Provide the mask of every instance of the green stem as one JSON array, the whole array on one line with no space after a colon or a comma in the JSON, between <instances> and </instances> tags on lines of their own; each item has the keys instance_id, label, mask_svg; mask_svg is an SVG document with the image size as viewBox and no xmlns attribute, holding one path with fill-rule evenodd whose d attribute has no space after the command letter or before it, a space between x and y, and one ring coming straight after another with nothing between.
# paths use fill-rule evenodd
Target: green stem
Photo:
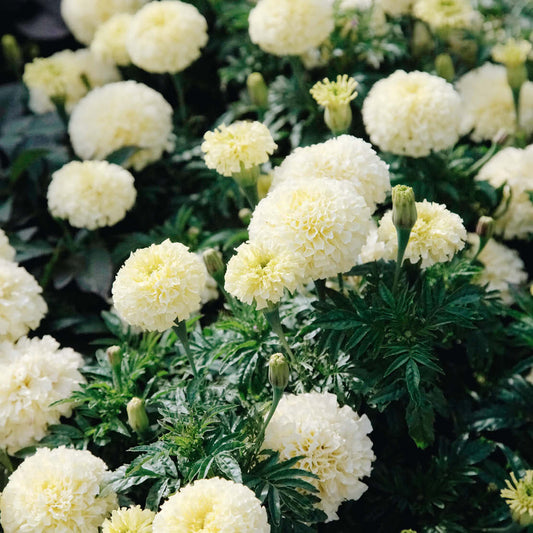
<instances>
[{"instance_id":1,"label":"green stem","mask_svg":"<svg viewBox=\"0 0 533 533\"><path fill-rule=\"evenodd\" d=\"M174 329L184 348L192 370L194 377L197 378L198 374L192 353L190 347L187 331L186 325L185 321L181 321L177 323Z\"/></svg>"},{"instance_id":2,"label":"green stem","mask_svg":"<svg viewBox=\"0 0 533 533\"><path fill-rule=\"evenodd\" d=\"M412 229L401 229L397 228L398 249L397 254L396 266L393 285L393 293L397 292L396 291L402 264L406 248L409 241L409 237Z\"/></svg>"},{"instance_id":3,"label":"green stem","mask_svg":"<svg viewBox=\"0 0 533 533\"><path fill-rule=\"evenodd\" d=\"M339 288L340 292L343 292L344 288L344 279L342 273L339 273L338 276L338 280Z\"/></svg>"},{"instance_id":4,"label":"green stem","mask_svg":"<svg viewBox=\"0 0 533 533\"><path fill-rule=\"evenodd\" d=\"M304 78L304 70L300 58L289 54L288 58L293 74L294 78L296 79L297 85L303 101L308 107L313 107L313 103L312 98L308 90L307 90Z\"/></svg>"},{"instance_id":5,"label":"green stem","mask_svg":"<svg viewBox=\"0 0 533 533\"><path fill-rule=\"evenodd\" d=\"M9 476L14 470L13 466L8 455L6 451L0 448L0 465L2 465L5 469Z\"/></svg>"},{"instance_id":6,"label":"green stem","mask_svg":"<svg viewBox=\"0 0 533 533\"><path fill-rule=\"evenodd\" d=\"M320 301L325 301L326 297L326 280L324 279L317 279L319 280L314 280L314 284L317 292L318 297Z\"/></svg>"},{"instance_id":7,"label":"green stem","mask_svg":"<svg viewBox=\"0 0 533 533\"><path fill-rule=\"evenodd\" d=\"M273 332L277 335L283 347L286 351L290 362L294 364L294 355L287 341L282 328L281 321L279 313L279 309L277 305L275 305L263 310L265 316L271 327Z\"/></svg>"},{"instance_id":8,"label":"green stem","mask_svg":"<svg viewBox=\"0 0 533 533\"><path fill-rule=\"evenodd\" d=\"M268 414L264 421L260 431L257 438L254 449L254 456L259 451L263 443L266 430L271 419L281 399L283 394L283 388L273 387L273 397L271 406Z\"/></svg>"},{"instance_id":9,"label":"green stem","mask_svg":"<svg viewBox=\"0 0 533 533\"><path fill-rule=\"evenodd\" d=\"M187 109L186 107L184 91L182 79L180 73L172 74L171 78L176 92L178 103L179 114L182 124L185 124L187 117Z\"/></svg>"}]
</instances>

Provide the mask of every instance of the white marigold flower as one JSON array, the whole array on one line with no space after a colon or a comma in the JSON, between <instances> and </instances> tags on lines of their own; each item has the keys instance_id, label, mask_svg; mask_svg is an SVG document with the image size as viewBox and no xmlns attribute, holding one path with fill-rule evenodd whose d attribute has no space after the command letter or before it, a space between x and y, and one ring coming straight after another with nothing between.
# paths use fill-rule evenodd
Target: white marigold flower
<instances>
[{"instance_id":1,"label":"white marigold flower","mask_svg":"<svg viewBox=\"0 0 533 533\"><path fill-rule=\"evenodd\" d=\"M134 179L130 172L120 166L103 161L72 161L53 173L51 182L47 191L48 207L52 215L59 218L67 219L72 226L93 230L99 227L111 226L123 219L127 211L134 205L136 197L136 190L134 186Z\"/></svg>"},{"instance_id":2,"label":"white marigold flower","mask_svg":"<svg viewBox=\"0 0 533 533\"><path fill-rule=\"evenodd\" d=\"M141 83L130 80L111 84L93 90L78 103L71 116L68 129L74 151L80 158L101 160L114 151L127 146L135 146L140 149L125 162L124 166L140 170L150 163L160 159L164 151L172 149L174 145L173 126L172 120L173 110L160 93Z\"/></svg>"},{"instance_id":3,"label":"white marigold flower","mask_svg":"<svg viewBox=\"0 0 533 533\"><path fill-rule=\"evenodd\" d=\"M517 251L510 248L492 239L490 239L476 259L481 262L484 268L475 281L481 285L488 285L488 289L498 291L503 302L510 306L514 301L509 290L509 285L518 285L526 282L528 278L524 263ZM468 241L472 246L469 255L473 256L479 248L479 236L473 232L468 235Z\"/></svg>"},{"instance_id":4,"label":"white marigold flower","mask_svg":"<svg viewBox=\"0 0 533 533\"><path fill-rule=\"evenodd\" d=\"M265 309L269 303L275 304L279 302L286 288L291 294L302 282L304 267L302 258L290 250L279 245L263 241L257 242L248 242L241 245L236 249L236 254L228 262L225 277L225 289L231 294L240 300L250 305L255 302L258 309Z\"/></svg>"},{"instance_id":5,"label":"white marigold flower","mask_svg":"<svg viewBox=\"0 0 533 533\"><path fill-rule=\"evenodd\" d=\"M453 146L459 138L459 132L461 101L459 96L452 86L440 77L417 71L408 73L399 69L389 76L376 82L364 101L362 111L364 124L373 144L379 146L381 150L413 157L423 157L429 155L431 151L439 151Z\"/></svg>"},{"instance_id":6,"label":"white marigold flower","mask_svg":"<svg viewBox=\"0 0 533 533\"><path fill-rule=\"evenodd\" d=\"M56 110L52 98L64 99L65 109L70 112L78 101L86 95L89 90L83 78L89 83L90 87L95 87L120 80L120 74L114 66L100 60L87 49L73 50L63 50L45 58L35 58L32 62L25 65L23 80L29 90L29 107L35 113L40 114Z\"/></svg>"},{"instance_id":7,"label":"white marigold flower","mask_svg":"<svg viewBox=\"0 0 533 533\"><path fill-rule=\"evenodd\" d=\"M412 263L416 263L421 259L423 269L437 263L450 261L457 252L464 248L467 237L467 233L461 218L456 214L449 211L445 205L429 202L425 200L421 202L416 202L417 218L416 222L412 229L404 257ZM392 220L392 210L389 210L382 218L379 224L378 233L378 240L384 243L384 254L381 258L389 260L397 258L397 232Z\"/></svg>"},{"instance_id":8,"label":"white marigold flower","mask_svg":"<svg viewBox=\"0 0 533 533\"><path fill-rule=\"evenodd\" d=\"M168 533L173 532L192 533L200 530L205 532L230 533L269 533L271 528L268 524L266 511L250 489L244 485L216 477L208 479L202 479L183 487L163 504L153 523L153 533Z\"/></svg>"},{"instance_id":9,"label":"white marigold flower","mask_svg":"<svg viewBox=\"0 0 533 533\"><path fill-rule=\"evenodd\" d=\"M306 180L311 178L327 178L351 183L359 195L363 197L373 213L377 204L384 202L387 193L390 189L390 179L387 164L379 158L370 144L361 139L348 135L342 135L325 142L305 147L299 147L290 154L274 172L271 190L283 183L292 182L299 179Z\"/></svg>"},{"instance_id":10,"label":"white marigold flower","mask_svg":"<svg viewBox=\"0 0 533 533\"><path fill-rule=\"evenodd\" d=\"M104 462L87 451L71 449L62 446L55 449L39 448L33 456L26 458L9 479L8 483L0 497L1 524L5 533L37 532L44 533L60 532L79 533L96 533L105 518L117 505L117 498L115 493L111 491L102 496L102 490L108 474L107 467Z\"/></svg>"},{"instance_id":11,"label":"white marigold flower","mask_svg":"<svg viewBox=\"0 0 533 533\"><path fill-rule=\"evenodd\" d=\"M317 480L307 479L318 488L320 500L318 507L327 514L327 522L338 519L336 512L342 501L359 499L368 487L359 479L370 475L375 456L372 450L372 443L367 434L373 430L367 415L360 416L348 406L339 407L335 394L313 392L299 395L285 395L281 400L266 430L263 448L279 451L281 460L286 460L301 455L305 457L297 462L295 466L313 473L318 476Z\"/></svg>"},{"instance_id":12,"label":"white marigold flower","mask_svg":"<svg viewBox=\"0 0 533 533\"><path fill-rule=\"evenodd\" d=\"M0 340L7 340L14 341L37 327L48 310L47 305L41 295L42 289L32 275L24 268L11 261L4 259L0 259Z\"/></svg>"},{"instance_id":13,"label":"white marigold flower","mask_svg":"<svg viewBox=\"0 0 533 533\"><path fill-rule=\"evenodd\" d=\"M55 402L66 399L75 391L84 380L78 369L82 366L83 362L81 355L70 348L60 349L58 342L50 336L46 336L41 339L21 337L16 344L6 341L0 342L0 418L3 422L0 426L0 448L4 448L11 454L23 448L34 444L45 436L49 425L58 424L61 416L70 417L73 405L67 403L51 405Z\"/></svg>"},{"instance_id":14,"label":"white marigold flower","mask_svg":"<svg viewBox=\"0 0 533 533\"><path fill-rule=\"evenodd\" d=\"M126 66L131 63L131 59L126 47L126 38L133 16L128 13L120 13L113 16L101 25L97 29L90 46L91 52L103 61L121 66Z\"/></svg>"},{"instance_id":15,"label":"white marigold flower","mask_svg":"<svg viewBox=\"0 0 533 533\"><path fill-rule=\"evenodd\" d=\"M495 233L503 236L504 239L526 239L528 235L533 234L533 204L530 199L529 192L533 190L533 144L523 149L508 147L500 151L487 162L476 176L476 180L488 181L495 189L505 184L510 187L511 198L506 211L499 217L495 218ZM508 201L504 198L503 202Z\"/></svg>"},{"instance_id":16,"label":"white marigold flower","mask_svg":"<svg viewBox=\"0 0 533 533\"><path fill-rule=\"evenodd\" d=\"M114 15L120 13L128 13L133 14L149 0L61 0L61 14L66 24L77 40L84 44L89 45L93 38L96 31L100 26Z\"/></svg>"},{"instance_id":17,"label":"white marigold flower","mask_svg":"<svg viewBox=\"0 0 533 533\"><path fill-rule=\"evenodd\" d=\"M470 132L471 139L477 142L496 139L504 134L513 134L516 129L516 114L513 101L512 91L507 80L506 68L502 65L495 65L491 63L485 63L484 65L467 73L457 81L456 86L462 100L461 122L460 129L462 135ZM520 125L528 133L533 132L533 82L525 82L521 88L519 105L520 109Z\"/></svg>"},{"instance_id":18,"label":"white marigold flower","mask_svg":"<svg viewBox=\"0 0 533 533\"><path fill-rule=\"evenodd\" d=\"M309 49L317 46L327 39L334 28L333 7L331 3L320 0L260 0L249 14L249 32L251 40L266 52L279 56L303 54Z\"/></svg>"},{"instance_id":19,"label":"white marigold flower","mask_svg":"<svg viewBox=\"0 0 533 533\"><path fill-rule=\"evenodd\" d=\"M113 510L110 519L106 519L102 525L102 533L152 533L152 523L155 516L155 513L147 509L141 509L139 505L126 508L122 508L118 510Z\"/></svg>"},{"instance_id":20,"label":"white marigold flower","mask_svg":"<svg viewBox=\"0 0 533 533\"><path fill-rule=\"evenodd\" d=\"M12 261L15 257L16 252L14 248L10 245L9 240L5 232L0 228L0 259L4 259L10 261Z\"/></svg>"},{"instance_id":21,"label":"white marigold flower","mask_svg":"<svg viewBox=\"0 0 533 533\"><path fill-rule=\"evenodd\" d=\"M424 21L434 30L450 29L469 28L472 24L479 17L479 13L473 9L469 0L416 0L413 6L413 12L414 16Z\"/></svg>"},{"instance_id":22,"label":"white marigold flower","mask_svg":"<svg viewBox=\"0 0 533 533\"><path fill-rule=\"evenodd\" d=\"M525 527L533 524L533 470L526 470L525 474L519 481L516 477L514 473L510 473L511 481L506 480L507 488L501 490L500 494L509 506L513 519L521 525Z\"/></svg>"},{"instance_id":23,"label":"white marigold flower","mask_svg":"<svg viewBox=\"0 0 533 533\"><path fill-rule=\"evenodd\" d=\"M204 141L201 146L204 155L206 166L211 169L215 169L221 175L230 177L235 173L250 169L267 161L277 146L272 137L268 128L260 122L254 121L237 121L229 126L221 125L214 130L206 132L204 136Z\"/></svg>"},{"instance_id":24,"label":"white marigold flower","mask_svg":"<svg viewBox=\"0 0 533 533\"><path fill-rule=\"evenodd\" d=\"M200 55L200 49L204 47L208 40L206 20L193 5L176 0L166 0L158 2L151 2L147 4L135 14L127 35L126 45L133 64L149 72L164 73L162 72L176 73L182 71L197 59Z\"/></svg>"},{"instance_id":25,"label":"white marigold flower","mask_svg":"<svg viewBox=\"0 0 533 533\"><path fill-rule=\"evenodd\" d=\"M130 255L117 274L112 288L113 302L117 312L130 325L137 326L149 331L163 331L173 326L176 322L185 320L200 307L201 296L206 280L206 269L202 261L184 245L180 243L174 243L167 239L163 243L136 250Z\"/></svg>"},{"instance_id":26,"label":"white marigold flower","mask_svg":"<svg viewBox=\"0 0 533 533\"><path fill-rule=\"evenodd\" d=\"M371 226L370 210L363 199L350 182L316 178L304 181L300 180L278 186L263 199L256 208L249 226L250 241L260 242L264 240L281 243L296 254L302 257L305 263L304 274L304 281L322 279L347 271L354 265Z\"/></svg>"}]
</instances>

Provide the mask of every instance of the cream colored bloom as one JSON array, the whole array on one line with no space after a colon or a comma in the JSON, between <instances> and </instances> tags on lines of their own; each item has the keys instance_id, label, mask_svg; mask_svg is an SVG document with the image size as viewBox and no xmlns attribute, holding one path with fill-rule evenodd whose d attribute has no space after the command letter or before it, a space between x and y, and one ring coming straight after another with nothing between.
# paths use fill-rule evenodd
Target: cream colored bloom
<instances>
[{"instance_id":1,"label":"cream colored bloom","mask_svg":"<svg viewBox=\"0 0 533 533\"><path fill-rule=\"evenodd\" d=\"M101 61L87 49L73 50L63 50L45 58L37 58L25 65L23 80L29 90L30 95L29 106L32 111L39 114L56 110L52 98L64 99L65 109L70 112L78 101L86 95L89 89L84 81L84 77L91 87L96 87L120 80L120 75L114 66Z\"/></svg>"},{"instance_id":2,"label":"cream colored bloom","mask_svg":"<svg viewBox=\"0 0 533 533\"><path fill-rule=\"evenodd\" d=\"M420 259L422 268L426 268L436 263L446 262L451 260L455 254L464 247L468 235L459 216L447 210L445 205L424 201L416 202L417 216L416 222L412 229L404 257L412 263L417 263ZM382 258L390 260L397 258L397 236L396 229L392 221L392 211L388 211L381 219L378 230L378 240L384 243L384 254Z\"/></svg>"},{"instance_id":3,"label":"cream colored bloom","mask_svg":"<svg viewBox=\"0 0 533 533\"><path fill-rule=\"evenodd\" d=\"M260 0L249 14L249 32L251 40L266 52L280 56L303 54L309 49L317 46L327 39L334 28L333 8L331 3L321 0Z\"/></svg>"},{"instance_id":4,"label":"cream colored bloom","mask_svg":"<svg viewBox=\"0 0 533 533\"><path fill-rule=\"evenodd\" d=\"M78 41L88 45L90 44L96 31L100 26L114 15L120 13L128 13L132 14L150 0L61 0L61 14L66 24Z\"/></svg>"},{"instance_id":5,"label":"cream colored bloom","mask_svg":"<svg viewBox=\"0 0 533 533\"><path fill-rule=\"evenodd\" d=\"M529 41L523 40L516 40L511 38L503 44L499 44L494 46L491 52L492 57L494 60L507 66L514 67L521 65L525 63L533 47Z\"/></svg>"},{"instance_id":6,"label":"cream colored bloom","mask_svg":"<svg viewBox=\"0 0 533 533\"><path fill-rule=\"evenodd\" d=\"M358 84L354 79L345 74L337 76L336 81L331 81L327 78L314 84L310 91L311 94L318 104L324 107L336 107L349 104L357 95L356 88Z\"/></svg>"},{"instance_id":7,"label":"cream colored bloom","mask_svg":"<svg viewBox=\"0 0 533 533\"><path fill-rule=\"evenodd\" d=\"M104 496L102 491L107 475L107 468L104 462L87 451L68 449L62 446L52 450L45 448L38 449L33 456L26 458L9 479L8 483L0 497L1 524L5 533L37 532L42 533L96 533L105 518L117 505L116 493L110 491Z\"/></svg>"},{"instance_id":8,"label":"cream colored bloom","mask_svg":"<svg viewBox=\"0 0 533 533\"><path fill-rule=\"evenodd\" d=\"M414 16L424 21L434 30L448 29L467 28L476 20L478 14L472 7L469 0L416 0L413 6L413 12Z\"/></svg>"},{"instance_id":9,"label":"cream colored bloom","mask_svg":"<svg viewBox=\"0 0 533 533\"><path fill-rule=\"evenodd\" d=\"M150 163L159 159L165 150L171 150L174 145L172 109L160 93L141 83L131 80L111 84L95 89L79 102L72 114L68 129L72 145L77 155L83 159L105 159L110 153L127 146L134 146L140 149L128 159L124 166L140 170Z\"/></svg>"},{"instance_id":10,"label":"cream colored bloom","mask_svg":"<svg viewBox=\"0 0 533 533\"><path fill-rule=\"evenodd\" d=\"M500 151L485 164L477 175L476 180L488 181L493 187L498 188L504 184L509 186L511 193L511 198L507 209L502 216L495 218L495 232L507 239L517 238L526 239L529 234L533 234L533 204L530 199L529 192L533 190L533 144L523 149L508 147Z\"/></svg>"},{"instance_id":11,"label":"cream colored bloom","mask_svg":"<svg viewBox=\"0 0 533 533\"><path fill-rule=\"evenodd\" d=\"M137 66L149 72L165 72L176 73L182 71L200 56L200 49L204 47L208 40L206 20L193 5L176 0L165 0L157 2L150 2L136 13L128 31L126 45L132 61Z\"/></svg>"},{"instance_id":12,"label":"cream colored bloom","mask_svg":"<svg viewBox=\"0 0 533 533\"><path fill-rule=\"evenodd\" d=\"M236 254L228 262L225 277L225 288L231 295L248 304L256 303L257 309L265 309L269 303L275 304L279 302L286 290L293 292L302 282L304 269L303 260L293 252L277 244L262 241L256 242L248 242L241 245L236 249Z\"/></svg>"},{"instance_id":13,"label":"cream colored bloom","mask_svg":"<svg viewBox=\"0 0 533 533\"><path fill-rule=\"evenodd\" d=\"M370 475L375 456L372 450L372 443L367 434L373 430L367 415L360 416L348 406L339 407L335 394L314 392L299 395L285 395L281 400L266 430L263 448L279 451L281 460L286 460L298 456L305 456L295 466L313 473L318 476L318 480L308 479L319 491L320 502L317 506L327 514L327 521L339 519L336 512L342 501L359 499L368 487L359 479Z\"/></svg>"},{"instance_id":14,"label":"cream colored bloom","mask_svg":"<svg viewBox=\"0 0 533 533\"><path fill-rule=\"evenodd\" d=\"M0 341L5 340L14 341L37 327L48 310L46 303L41 295L42 290L35 278L22 267L11 261L0 259Z\"/></svg>"},{"instance_id":15,"label":"cream colored bloom","mask_svg":"<svg viewBox=\"0 0 533 533\"><path fill-rule=\"evenodd\" d=\"M417 71L407 73L399 69L386 78L379 80L371 89L363 104L362 112L364 124L372 142L383 150L397 154L415 157L423 157L429 155L431 151L439 151L453 146L459 138L459 132L461 101L453 86L440 77Z\"/></svg>"},{"instance_id":16,"label":"cream colored bloom","mask_svg":"<svg viewBox=\"0 0 533 533\"><path fill-rule=\"evenodd\" d=\"M6 449L11 454L23 448L34 444L45 436L49 425L58 424L61 416L70 417L73 405L66 403L51 405L57 401L67 399L79 386L84 380L78 369L84 364L81 355L70 348L60 349L58 342L50 336L46 336L41 339L22 337L14 344L8 341L0 341L0 418L3 422L0 426L0 448Z\"/></svg>"},{"instance_id":17,"label":"cream colored bloom","mask_svg":"<svg viewBox=\"0 0 533 533\"><path fill-rule=\"evenodd\" d=\"M4 259L10 261L14 260L16 252L14 248L10 245L8 237L2 229L0 229L0 259Z\"/></svg>"},{"instance_id":18,"label":"cream colored bloom","mask_svg":"<svg viewBox=\"0 0 533 533\"><path fill-rule=\"evenodd\" d=\"M525 270L525 265L517 251L510 248L492 239L490 239L476 259L482 263L484 268L476 279L476 283L483 285L488 285L489 290L498 291L503 302L510 306L514 301L509 290L509 285L518 285L526 282L528 276ZM473 257L479 248L479 235L472 233L468 235L468 241L472 246L469 255Z\"/></svg>"},{"instance_id":19,"label":"cream colored bloom","mask_svg":"<svg viewBox=\"0 0 533 533\"><path fill-rule=\"evenodd\" d=\"M505 134L513 134L516 129L516 115L513 100L512 92L507 80L506 68L502 65L495 65L491 63L485 63L484 65L467 73L457 81L456 86L462 100L461 124L460 129L462 135L469 132L472 139L477 142L485 140L494 140ZM520 99L520 123L527 133L533 132L533 82L526 82L521 86Z\"/></svg>"},{"instance_id":20,"label":"cream colored bloom","mask_svg":"<svg viewBox=\"0 0 533 533\"><path fill-rule=\"evenodd\" d=\"M269 533L271 528L268 524L266 511L250 489L243 485L232 481L216 477L208 479L201 479L182 488L165 502L156 516L153 523L153 533L194 533L200 531L204 533Z\"/></svg>"},{"instance_id":21,"label":"cream colored bloom","mask_svg":"<svg viewBox=\"0 0 533 533\"><path fill-rule=\"evenodd\" d=\"M173 326L176 322L186 320L191 313L199 309L201 296L206 280L206 271L203 262L182 243L174 243L167 239L163 243L138 250L132 253L118 272L112 287L113 303L120 316L132 326L138 326L149 331L163 331Z\"/></svg>"},{"instance_id":22,"label":"cream colored bloom","mask_svg":"<svg viewBox=\"0 0 533 533\"><path fill-rule=\"evenodd\" d=\"M380 6L386 13L392 16L396 16L405 15L411 13L412 5L415 0L376 0L376 4Z\"/></svg>"},{"instance_id":23,"label":"cream colored bloom","mask_svg":"<svg viewBox=\"0 0 533 533\"><path fill-rule=\"evenodd\" d=\"M127 12L114 15L100 26L98 28L91 43L90 48L92 53L103 61L114 63L120 66L125 66L131 64L131 59L126 47L126 38L133 16Z\"/></svg>"},{"instance_id":24,"label":"cream colored bloom","mask_svg":"<svg viewBox=\"0 0 533 533\"><path fill-rule=\"evenodd\" d=\"M527 470L522 478L518 481L513 471L510 475L512 481L506 480L507 488L501 490L500 495L506 502L510 508L514 520L523 526L528 526L533 524L533 470Z\"/></svg>"},{"instance_id":25,"label":"cream colored bloom","mask_svg":"<svg viewBox=\"0 0 533 533\"><path fill-rule=\"evenodd\" d=\"M221 125L214 130L206 132L204 136L204 141L201 146L207 167L213 169L222 175L230 177L235 173L252 168L267 161L277 146L273 140L268 128L260 122L254 121L238 121L229 126Z\"/></svg>"},{"instance_id":26,"label":"cream colored bloom","mask_svg":"<svg viewBox=\"0 0 533 533\"><path fill-rule=\"evenodd\" d=\"M283 183L314 178L325 178L350 182L362 197L373 212L378 204L384 202L387 193L390 189L390 179L387 165L377 155L370 144L361 139L348 135L342 135L322 143L298 148L285 158L281 165L274 169L274 173L271 190Z\"/></svg>"},{"instance_id":27,"label":"cream colored bloom","mask_svg":"<svg viewBox=\"0 0 533 533\"><path fill-rule=\"evenodd\" d=\"M106 520L102 525L102 533L152 533L152 523L155 516L155 513L147 509L141 509L139 505L112 511L111 518Z\"/></svg>"},{"instance_id":28,"label":"cream colored bloom","mask_svg":"<svg viewBox=\"0 0 533 533\"><path fill-rule=\"evenodd\" d=\"M52 215L59 218L66 218L72 226L93 230L99 227L111 226L123 219L126 213L135 204L136 194L133 175L124 168L106 161L72 161L53 173L47 194L48 207Z\"/></svg>"},{"instance_id":29,"label":"cream colored bloom","mask_svg":"<svg viewBox=\"0 0 533 533\"><path fill-rule=\"evenodd\" d=\"M354 265L371 226L370 209L351 183L329 179L315 179L299 180L278 186L263 199L256 208L249 226L250 240L257 242L265 240L280 243L301 257L305 261L304 281L308 281L326 278L349 270Z\"/></svg>"}]
</instances>

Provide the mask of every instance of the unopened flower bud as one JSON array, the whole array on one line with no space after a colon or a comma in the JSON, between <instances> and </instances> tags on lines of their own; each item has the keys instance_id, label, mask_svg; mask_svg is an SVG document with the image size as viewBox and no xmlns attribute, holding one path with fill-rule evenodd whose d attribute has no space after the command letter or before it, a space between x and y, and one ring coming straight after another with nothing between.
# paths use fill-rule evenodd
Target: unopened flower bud
<instances>
[{"instance_id":1,"label":"unopened flower bud","mask_svg":"<svg viewBox=\"0 0 533 533\"><path fill-rule=\"evenodd\" d=\"M268 88L265 83L264 79L261 73L257 72L253 72L248 76L247 81L247 87L250 99L253 104L260 108L264 108L267 107L268 101Z\"/></svg>"},{"instance_id":2,"label":"unopened flower bud","mask_svg":"<svg viewBox=\"0 0 533 533\"><path fill-rule=\"evenodd\" d=\"M112 367L116 367L120 365L122 358L121 348L116 345L114 345L107 348L106 351L107 358L111 366Z\"/></svg>"},{"instance_id":3,"label":"unopened flower bud","mask_svg":"<svg viewBox=\"0 0 533 533\"><path fill-rule=\"evenodd\" d=\"M191 238L193 239L197 237L200 233L201 232L200 228L199 228L195 226L191 226L187 231L187 235Z\"/></svg>"},{"instance_id":4,"label":"unopened flower bud","mask_svg":"<svg viewBox=\"0 0 533 533\"><path fill-rule=\"evenodd\" d=\"M238 215L238 216L242 223L246 226L248 226L251 220L252 213L251 209L247 208L243 208L239 210Z\"/></svg>"},{"instance_id":5,"label":"unopened flower bud","mask_svg":"<svg viewBox=\"0 0 533 533\"><path fill-rule=\"evenodd\" d=\"M1 39L1 43L3 55L5 59L6 64L10 67L13 72L18 72L23 62L23 58L21 49L16 39L13 35L9 34L4 34Z\"/></svg>"},{"instance_id":6,"label":"unopened flower bud","mask_svg":"<svg viewBox=\"0 0 533 533\"><path fill-rule=\"evenodd\" d=\"M451 82L455 79L455 71L452 59L450 55L446 53L438 54L435 60L435 68L438 75L446 80L446 81Z\"/></svg>"},{"instance_id":7,"label":"unopened flower bud","mask_svg":"<svg viewBox=\"0 0 533 533\"><path fill-rule=\"evenodd\" d=\"M258 195L259 199L265 198L270 189L272 182L273 178L272 174L260 174L257 184Z\"/></svg>"},{"instance_id":8,"label":"unopened flower bud","mask_svg":"<svg viewBox=\"0 0 533 533\"><path fill-rule=\"evenodd\" d=\"M280 353L276 353L271 356L269 360L269 369L268 373L270 384L271 382L272 387L283 390L286 388L289 380L289 365L284 355Z\"/></svg>"},{"instance_id":9,"label":"unopened flower bud","mask_svg":"<svg viewBox=\"0 0 533 533\"><path fill-rule=\"evenodd\" d=\"M217 250L213 248L209 248L204 250L202 254L203 259L209 274L214 277L220 274L224 274L225 267L224 263L222 259L222 254Z\"/></svg>"},{"instance_id":10,"label":"unopened flower bud","mask_svg":"<svg viewBox=\"0 0 533 533\"><path fill-rule=\"evenodd\" d=\"M147 414L145 408L145 402L141 398L135 397L128 402L127 407L128 423L132 429L134 431L139 434L144 432L148 428L149 422Z\"/></svg>"},{"instance_id":11,"label":"unopened flower bud","mask_svg":"<svg viewBox=\"0 0 533 533\"><path fill-rule=\"evenodd\" d=\"M416 21L414 26L411 43L411 50L414 57L419 57L432 51L434 47L434 43L433 38L426 24L421 21Z\"/></svg>"},{"instance_id":12,"label":"unopened flower bud","mask_svg":"<svg viewBox=\"0 0 533 533\"><path fill-rule=\"evenodd\" d=\"M352 112L349 104L336 107L326 107L324 114L324 122L333 134L337 135L346 132L349 128L352 122Z\"/></svg>"},{"instance_id":13,"label":"unopened flower bud","mask_svg":"<svg viewBox=\"0 0 533 533\"><path fill-rule=\"evenodd\" d=\"M476 231L477 235L481 238L489 239L492 237L494 229L494 221L492 217L484 216L480 217L476 226Z\"/></svg>"},{"instance_id":14,"label":"unopened flower bud","mask_svg":"<svg viewBox=\"0 0 533 533\"><path fill-rule=\"evenodd\" d=\"M397 185L392 190L392 198L393 204L392 217L393 223L397 229L407 230L411 230L417 219L417 213L414 192L412 188L404 185Z\"/></svg>"}]
</instances>

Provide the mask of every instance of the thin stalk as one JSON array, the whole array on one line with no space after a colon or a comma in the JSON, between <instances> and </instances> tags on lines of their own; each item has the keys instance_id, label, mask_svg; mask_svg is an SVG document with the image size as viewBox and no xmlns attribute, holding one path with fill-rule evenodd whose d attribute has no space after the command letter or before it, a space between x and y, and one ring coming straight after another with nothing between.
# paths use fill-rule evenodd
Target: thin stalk
<instances>
[{"instance_id":1,"label":"thin stalk","mask_svg":"<svg viewBox=\"0 0 533 533\"><path fill-rule=\"evenodd\" d=\"M396 291L400 273L406 248L409 241L409 237L412 229L397 229L398 248L397 255L396 266L393 285L393 293L397 292Z\"/></svg>"},{"instance_id":2,"label":"thin stalk","mask_svg":"<svg viewBox=\"0 0 533 533\"><path fill-rule=\"evenodd\" d=\"M318 297L320 301L325 301L326 297L326 283L325 279L317 279L319 280L314 280L314 284L317 292Z\"/></svg>"},{"instance_id":3,"label":"thin stalk","mask_svg":"<svg viewBox=\"0 0 533 533\"><path fill-rule=\"evenodd\" d=\"M179 114L182 124L185 124L187 117L187 110L182 79L180 73L172 74L171 78L176 92L178 103Z\"/></svg>"},{"instance_id":4,"label":"thin stalk","mask_svg":"<svg viewBox=\"0 0 533 533\"><path fill-rule=\"evenodd\" d=\"M300 58L289 54L288 59L294 76L296 80L299 91L303 100L308 107L312 107L312 99L310 94L306 87L304 77L304 70Z\"/></svg>"},{"instance_id":5,"label":"thin stalk","mask_svg":"<svg viewBox=\"0 0 533 533\"><path fill-rule=\"evenodd\" d=\"M257 438L254 448L254 456L258 452L260 448L263 443L266 430L271 419L281 399L283 394L283 388L273 387L273 397L270 409L268 414L264 421L260 431Z\"/></svg>"},{"instance_id":6,"label":"thin stalk","mask_svg":"<svg viewBox=\"0 0 533 533\"><path fill-rule=\"evenodd\" d=\"M180 321L174 328L174 329L184 348L192 370L194 377L196 378L198 377L198 373L190 347L187 331L186 325L184 321Z\"/></svg>"},{"instance_id":7,"label":"thin stalk","mask_svg":"<svg viewBox=\"0 0 533 533\"><path fill-rule=\"evenodd\" d=\"M14 470L13 466L8 455L6 451L0 448L0 465L2 465L5 469L9 476Z\"/></svg>"},{"instance_id":8,"label":"thin stalk","mask_svg":"<svg viewBox=\"0 0 533 533\"><path fill-rule=\"evenodd\" d=\"M278 306L272 306L267 309L263 310L265 316L271 327L273 332L277 335L283 347L287 353L290 362L294 363L295 358L293 353L288 343L283 331L280 318Z\"/></svg>"}]
</instances>

